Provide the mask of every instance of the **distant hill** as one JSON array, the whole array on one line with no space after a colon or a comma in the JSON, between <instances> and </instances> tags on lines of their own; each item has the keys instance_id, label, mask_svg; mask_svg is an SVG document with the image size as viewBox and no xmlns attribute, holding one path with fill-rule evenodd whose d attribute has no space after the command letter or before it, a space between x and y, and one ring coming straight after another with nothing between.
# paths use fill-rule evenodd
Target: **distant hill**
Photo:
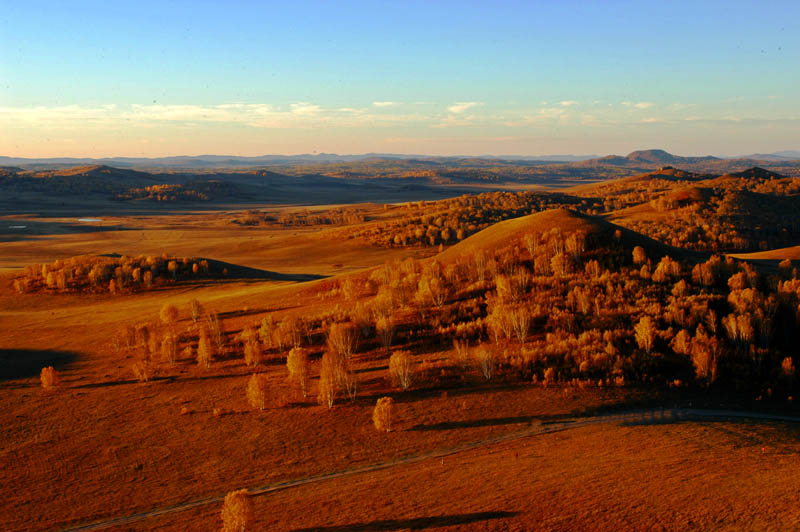
<instances>
[{"instance_id":1,"label":"distant hill","mask_svg":"<svg viewBox=\"0 0 800 532\"><path fill-rule=\"evenodd\" d=\"M611 155L599 158L574 163L574 166L606 166L639 167L681 166L683 167L700 163L720 160L719 158L711 156L697 157L687 157L677 156L660 149L650 149L631 152L626 156Z\"/></svg>"},{"instance_id":2,"label":"distant hill","mask_svg":"<svg viewBox=\"0 0 800 532\"><path fill-rule=\"evenodd\" d=\"M89 184L101 182L106 186L115 187L132 187L152 185L161 181L151 174L129 169L121 169L104 165L92 165L25 173L29 177L43 179L51 179L72 180Z\"/></svg>"}]
</instances>

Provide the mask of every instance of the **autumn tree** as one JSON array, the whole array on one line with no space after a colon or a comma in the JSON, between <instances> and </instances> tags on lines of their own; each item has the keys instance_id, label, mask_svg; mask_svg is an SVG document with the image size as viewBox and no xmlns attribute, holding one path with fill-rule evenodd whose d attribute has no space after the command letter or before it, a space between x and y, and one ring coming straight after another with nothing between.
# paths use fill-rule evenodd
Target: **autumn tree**
<instances>
[{"instance_id":1,"label":"autumn tree","mask_svg":"<svg viewBox=\"0 0 800 532\"><path fill-rule=\"evenodd\" d=\"M189 304L190 315L191 315L194 324L196 325L202 316L204 311L202 306L197 299L192 299Z\"/></svg>"},{"instance_id":2,"label":"autumn tree","mask_svg":"<svg viewBox=\"0 0 800 532\"><path fill-rule=\"evenodd\" d=\"M389 316L380 316L376 321L376 330L378 335L385 350L388 351L390 348L395 329L393 319Z\"/></svg>"},{"instance_id":3,"label":"autumn tree","mask_svg":"<svg viewBox=\"0 0 800 532\"><path fill-rule=\"evenodd\" d=\"M411 385L414 373L414 365L411 357L410 352L404 350L394 351L389 360L389 371L393 385L400 386L403 390L407 390Z\"/></svg>"},{"instance_id":4,"label":"autumn tree","mask_svg":"<svg viewBox=\"0 0 800 532\"><path fill-rule=\"evenodd\" d=\"M455 355L455 360L458 365L463 369L467 369L469 365L469 342L467 339L463 339L453 338L453 344Z\"/></svg>"},{"instance_id":5,"label":"autumn tree","mask_svg":"<svg viewBox=\"0 0 800 532\"><path fill-rule=\"evenodd\" d=\"M509 313L509 319L516 335L520 343L524 343L526 340L529 332L531 316L527 307L522 306L512 309Z\"/></svg>"},{"instance_id":6,"label":"autumn tree","mask_svg":"<svg viewBox=\"0 0 800 532\"><path fill-rule=\"evenodd\" d=\"M333 407L339 390L339 386L337 377L338 369L338 362L336 353L331 351L326 351L323 356L321 361L317 400L319 404L327 406L329 409Z\"/></svg>"},{"instance_id":7,"label":"autumn tree","mask_svg":"<svg viewBox=\"0 0 800 532\"><path fill-rule=\"evenodd\" d=\"M222 532L247 532L253 530L254 518L254 506L247 488L227 493L224 501L221 513L221 517L223 522Z\"/></svg>"},{"instance_id":8,"label":"autumn tree","mask_svg":"<svg viewBox=\"0 0 800 532\"><path fill-rule=\"evenodd\" d=\"M273 343L273 333L275 326L273 318L271 314L269 314L262 318L259 329L258 333L262 343L266 348L272 347Z\"/></svg>"},{"instance_id":9,"label":"autumn tree","mask_svg":"<svg viewBox=\"0 0 800 532\"><path fill-rule=\"evenodd\" d=\"M48 366L41 369L40 378L42 388L47 389L51 389L57 386L59 382L59 376L57 371L52 366Z\"/></svg>"},{"instance_id":10,"label":"autumn tree","mask_svg":"<svg viewBox=\"0 0 800 532\"><path fill-rule=\"evenodd\" d=\"M639 347L649 353L651 352L657 331L655 322L648 316L643 316L634 328L635 336L636 341Z\"/></svg>"},{"instance_id":11,"label":"autumn tree","mask_svg":"<svg viewBox=\"0 0 800 532\"><path fill-rule=\"evenodd\" d=\"M354 324L338 322L340 323L332 323L328 331L327 343L330 350L334 351L337 356L349 361L356 348L358 337L358 332Z\"/></svg>"},{"instance_id":12,"label":"autumn tree","mask_svg":"<svg viewBox=\"0 0 800 532\"><path fill-rule=\"evenodd\" d=\"M178 353L178 344L176 336L171 333L167 333L163 338L161 344L161 349L162 359L166 362L172 365L176 364Z\"/></svg>"},{"instance_id":13,"label":"autumn tree","mask_svg":"<svg viewBox=\"0 0 800 532\"><path fill-rule=\"evenodd\" d=\"M391 431L394 414L394 400L390 397L383 397L378 399L375 407L373 411L373 422L375 427L378 431L385 432Z\"/></svg>"},{"instance_id":14,"label":"autumn tree","mask_svg":"<svg viewBox=\"0 0 800 532\"><path fill-rule=\"evenodd\" d=\"M239 338L243 345L243 352L245 364L250 367L256 367L262 362L262 354L261 347L258 341L258 336L255 330L252 326L248 325L242 331L239 336Z\"/></svg>"},{"instance_id":15,"label":"autumn tree","mask_svg":"<svg viewBox=\"0 0 800 532\"><path fill-rule=\"evenodd\" d=\"M206 331L202 330L198 341L197 354L197 359L198 365L207 369L210 368L214 353L211 341Z\"/></svg>"},{"instance_id":16,"label":"autumn tree","mask_svg":"<svg viewBox=\"0 0 800 532\"><path fill-rule=\"evenodd\" d=\"M267 408L268 398L268 380L266 374L262 373L256 373L251 376L248 382L246 393L249 404L254 408L264 410Z\"/></svg>"},{"instance_id":17,"label":"autumn tree","mask_svg":"<svg viewBox=\"0 0 800 532\"><path fill-rule=\"evenodd\" d=\"M644 249L640 246L635 246L633 250L633 261L635 265L642 265L647 261L647 257Z\"/></svg>"},{"instance_id":18,"label":"autumn tree","mask_svg":"<svg viewBox=\"0 0 800 532\"><path fill-rule=\"evenodd\" d=\"M309 364L307 351L302 348L296 347L291 349L287 357L287 367L289 374L289 380L300 389L304 398L306 398L308 393L309 369Z\"/></svg>"},{"instance_id":19,"label":"autumn tree","mask_svg":"<svg viewBox=\"0 0 800 532\"><path fill-rule=\"evenodd\" d=\"M491 379L494 373L495 360L494 359L494 351L482 346L475 350L474 355L475 363L480 373L487 381Z\"/></svg>"},{"instance_id":20,"label":"autumn tree","mask_svg":"<svg viewBox=\"0 0 800 532\"><path fill-rule=\"evenodd\" d=\"M163 324L169 326L173 326L177 322L179 314L178 309L174 305L170 304L166 304L162 306L160 313L160 318Z\"/></svg>"},{"instance_id":21,"label":"autumn tree","mask_svg":"<svg viewBox=\"0 0 800 532\"><path fill-rule=\"evenodd\" d=\"M673 350L676 353L683 355L689 355L691 351L691 338L689 334L685 329L681 329L675 336L670 344Z\"/></svg>"}]
</instances>

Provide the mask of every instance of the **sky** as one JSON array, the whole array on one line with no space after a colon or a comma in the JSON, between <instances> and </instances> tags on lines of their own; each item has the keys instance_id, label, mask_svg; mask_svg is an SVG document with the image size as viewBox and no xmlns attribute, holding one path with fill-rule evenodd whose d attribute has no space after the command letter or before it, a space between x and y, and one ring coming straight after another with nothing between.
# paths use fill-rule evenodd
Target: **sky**
<instances>
[{"instance_id":1,"label":"sky","mask_svg":"<svg viewBox=\"0 0 800 532\"><path fill-rule=\"evenodd\" d=\"M661 148L680 155L738 155L800 149L800 1L676 1L401 1L239 2L235 1L37 2L6 2L0 10L0 155L19 157L79 157L196 155L201 154L394 153L456 155L624 154L637 149Z\"/></svg>"}]
</instances>

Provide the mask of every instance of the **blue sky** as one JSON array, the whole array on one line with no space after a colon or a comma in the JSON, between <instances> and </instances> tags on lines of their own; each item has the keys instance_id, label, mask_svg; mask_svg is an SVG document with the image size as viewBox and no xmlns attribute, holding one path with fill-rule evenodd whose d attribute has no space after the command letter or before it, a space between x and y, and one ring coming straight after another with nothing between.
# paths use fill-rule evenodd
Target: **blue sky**
<instances>
[{"instance_id":1,"label":"blue sky","mask_svg":"<svg viewBox=\"0 0 800 532\"><path fill-rule=\"evenodd\" d=\"M210 153L243 154L327 152L350 153L377 152L475 155L482 154L621 153L655 146L683 154L738 154L800 148L800 2L434 2L103 2L11 2L0 10L0 154L19 156L149 156Z\"/></svg>"}]
</instances>

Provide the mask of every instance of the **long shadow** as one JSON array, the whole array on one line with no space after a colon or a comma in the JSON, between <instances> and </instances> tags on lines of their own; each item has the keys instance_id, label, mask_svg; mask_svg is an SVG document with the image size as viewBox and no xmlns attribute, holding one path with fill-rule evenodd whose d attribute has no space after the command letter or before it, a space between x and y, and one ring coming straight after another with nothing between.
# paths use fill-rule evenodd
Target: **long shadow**
<instances>
[{"instance_id":1,"label":"long shadow","mask_svg":"<svg viewBox=\"0 0 800 532\"><path fill-rule=\"evenodd\" d=\"M119 225L94 225L90 223L52 222L33 220L0 220L0 242L9 242L45 239L56 235L103 232L124 231L135 231L142 228Z\"/></svg>"},{"instance_id":2,"label":"long shadow","mask_svg":"<svg viewBox=\"0 0 800 532\"><path fill-rule=\"evenodd\" d=\"M65 351L14 349L0 349L0 382L27 378L39 375L43 367L52 366L57 370L62 369L76 360L78 356L75 352Z\"/></svg>"},{"instance_id":3,"label":"long shadow","mask_svg":"<svg viewBox=\"0 0 800 532\"><path fill-rule=\"evenodd\" d=\"M345 525L328 526L294 529L293 532L375 532L401 530L421 530L438 527L463 525L496 519L515 517L520 512L496 511L482 512L403 519L380 520L367 523L356 523Z\"/></svg>"},{"instance_id":4,"label":"long shadow","mask_svg":"<svg viewBox=\"0 0 800 532\"><path fill-rule=\"evenodd\" d=\"M247 373L225 374L220 374L200 376L189 376L185 377L176 375L159 376L149 379L148 383L176 382L174 381L187 382L198 381L219 380L233 378L239 378L248 376L252 373L248 372ZM135 384L144 384L137 380L133 379L127 379L127 380L107 381L83 384L70 387L77 389L86 389L103 388L115 386Z\"/></svg>"},{"instance_id":5,"label":"long shadow","mask_svg":"<svg viewBox=\"0 0 800 532\"><path fill-rule=\"evenodd\" d=\"M540 421L539 416L512 416L514 417L493 418L489 418L473 420L459 421L451 421L438 423L427 425L416 425L410 430L419 431L450 430L468 428L486 427L526 423L530 424L536 421Z\"/></svg>"},{"instance_id":6,"label":"long shadow","mask_svg":"<svg viewBox=\"0 0 800 532\"><path fill-rule=\"evenodd\" d=\"M233 279L246 279L265 280L286 281L303 282L321 279L327 276L312 274L286 274L243 266L212 259L207 259L211 270L220 272L227 270L225 277Z\"/></svg>"}]
</instances>

